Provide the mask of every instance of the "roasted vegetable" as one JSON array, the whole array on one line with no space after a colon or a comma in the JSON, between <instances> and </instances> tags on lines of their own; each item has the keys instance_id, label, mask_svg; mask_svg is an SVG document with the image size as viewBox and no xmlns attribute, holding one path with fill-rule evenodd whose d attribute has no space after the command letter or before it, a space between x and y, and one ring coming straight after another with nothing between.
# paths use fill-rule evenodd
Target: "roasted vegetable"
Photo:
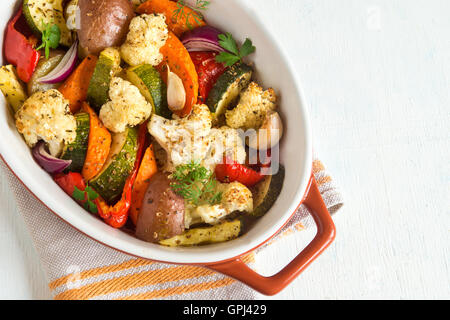
<instances>
[{"instance_id":1,"label":"roasted vegetable","mask_svg":"<svg viewBox=\"0 0 450 320\"><path fill-rule=\"evenodd\" d=\"M137 220L136 235L139 239L150 242L156 242L173 237L182 233L184 229L184 220L185 208L184 199L173 191L171 187L171 181L166 173L158 172L152 177L142 203L142 207Z\"/></svg>"},{"instance_id":2,"label":"roasted vegetable","mask_svg":"<svg viewBox=\"0 0 450 320\"><path fill-rule=\"evenodd\" d=\"M285 171L284 166L280 165L278 172L274 175L265 176L263 180L254 186L250 188L253 194L254 208L255 208L251 214L254 216L259 217L265 214L273 205L281 192L284 180L285 175Z\"/></svg>"},{"instance_id":3,"label":"roasted vegetable","mask_svg":"<svg viewBox=\"0 0 450 320\"><path fill-rule=\"evenodd\" d=\"M170 119L172 112L168 109L167 100L167 86L163 81L158 71L153 66L146 64L128 68L126 74L128 80L139 89L142 95L152 104L154 113L160 116Z\"/></svg>"},{"instance_id":4,"label":"roasted vegetable","mask_svg":"<svg viewBox=\"0 0 450 320\"><path fill-rule=\"evenodd\" d=\"M183 83L180 77L175 73L171 71L168 66L167 87L167 101L169 109L174 112L182 111L186 103L186 94Z\"/></svg>"},{"instance_id":5,"label":"roasted vegetable","mask_svg":"<svg viewBox=\"0 0 450 320\"><path fill-rule=\"evenodd\" d=\"M80 45L85 54L97 54L106 48L120 46L125 39L130 21L134 16L133 6L129 0L79 0L80 16L80 23L81 27L78 31L78 37L80 41Z\"/></svg>"},{"instance_id":6,"label":"roasted vegetable","mask_svg":"<svg viewBox=\"0 0 450 320\"><path fill-rule=\"evenodd\" d=\"M11 107L14 114L23 104L27 98L27 95L24 89L22 84L18 78L14 66L10 65L0 67L0 89L5 97L7 102Z\"/></svg>"},{"instance_id":7,"label":"roasted vegetable","mask_svg":"<svg viewBox=\"0 0 450 320\"><path fill-rule=\"evenodd\" d=\"M227 127L228 126L232 128L245 130L254 129L259 129L263 124L266 118L267 114L277 109L277 103L276 105L277 97L275 91L271 88L265 90L255 82L251 82L245 90L241 92L238 104L230 110L226 110L225 115Z\"/></svg>"},{"instance_id":8,"label":"roasted vegetable","mask_svg":"<svg viewBox=\"0 0 450 320\"><path fill-rule=\"evenodd\" d=\"M99 58L96 64L95 69L90 81L87 93L87 100L92 108L98 112L102 106L104 104L110 99L108 94L111 78L116 74L120 67L120 54L118 50L114 48L107 48L100 53Z\"/></svg>"},{"instance_id":9,"label":"roasted vegetable","mask_svg":"<svg viewBox=\"0 0 450 320\"><path fill-rule=\"evenodd\" d=\"M252 68L245 64L235 64L221 75L210 91L206 103L216 119L220 117L227 109L238 97L240 93L250 82L253 71Z\"/></svg>"},{"instance_id":10,"label":"roasted vegetable","mask_svg":"<svg viewBox=\"0 0 450 320\"><path fill-rule=\"evenodd\" d=\"M64 52L54 50L56 51L51 51L48 59L42 56L41 57L37 66L30 80L27 84L28 95L31 95L36 92L41 91L46 91L50 89L55 89L59 87L60 83L51 84L43 83L37 80L51 72L60 62L64 56Z\"/></svg>"},{"instance_id":11,"label":"roasted vegetable","mask_svg":"<svg viewBox=\"0 0 450 320\"><path fill-rule=\"evenodd\" d=\"M135 225L137 224L137 220L142 207L142 203L146 192L150 183L152 176L158 171L152 145L149 146L145 152L139 168L135 182L133 186L131 198L132 200L130 211L130 217Z\"/></svg>"},{"instance_id":12,"label":"roasted vegetable","mask_svg":"<svg viewBox=\"0 0 450 320\"><path fill-rule=\"evenodd\" d=\"M197 71L199 79L199 98L203 103L207 100L209 93L219 77L223 74L226 69L225 65L216 61L217 52L190 52L191 57Z\"/></svg>"},{"instance_id":13,"label":"roasted vegetable","mask_svg":"<svg viewBox=\"0 0 450 320\"><path fill-rule=\"evenodd\" d=\"M269 111L266 115L265 119L263 123L259 129L255 133L250 135L248 140L247 145L251 148L259 150L266 150L272 148L279 143L283 133L283 124L281 119L278 113L273 111Z\"/></svg>"},{"instance_id":14,"label":"roasted vegetable","mask_svg":"<svg viewBox=\"0 0 450 320\"><path fill-rule=\"evenodd\" d=\"M157 13L164 14L169 28L178 38L185 32L194 28L206 25L201 15L181 2L176 2L168 0L149 0L140 5L137 10L139 14L148 14Z\"/></svg>"},{"instance_id":15,"label":"roasted vegetable","mask_svg":"<svg viewBox=\"0 0 450 320\"><path fill-rule=\"evenodd\" d=\"M89 113L81 113L77 113L75 116L77 122L76 137L75 141L65 146L62 154L61 159L68 160L72 160L71 165L65 170L72 172L81 172L84 164L88 147L88 142L90 127Z\"/></svg>"},{"instance_id":16,"label":"roasted vegetable","mask_svg":"<svg viewBox=\"0 0 450 320\"><path fill-rule=\"evenodd\" d=\"M111 145L111 134L103 125L96 114L85 101L82 107L83 111L89 114L90 120L90 130L89 134L88 147L85 160L82 171L82 176L87 182L97 175L101 170L107 159Z\"/></svg>"},{"instance_id":17,"label":"roasted vegetable","mask_svg":"<svg viewBox=\"0 0 450 320\"><path fill-rule=\"evenodd\" d=\"M82 104L86 99L90 80L94 72L97 60L97 57L90 55L84 59L71 75L65 81L58 89L62 93L65 98L69 100L71 113L75 113L81 108Z\"/></svg>"},{"instance_id":18,"label":"roasted vegetable","mask_svg":"<svg viewBox=\"0 0 450 320\"><path fill-rule=\"evenodd\" d=\"M27 82L29 81L38 63L40 56L40 52L35 49L35 47L37 40L34 36L29 38L20 31L16 30L16 26L23 13L22 7L15 15L8 24L5 33L5 37L3 46L5 57L7 62L16 66L18 76L22 81Z\"/></svg>"},{"instance_id":19,"label":"roasted vegetable","mask_svg":"<svg viewBox=\"0 0 450 320\"><path fill-rule=\"evenodd\" d=\"M189 115L192 110L192 107L197 103L198 93L198 76L195 67L189 54L181 42L173 33L169 31L169 36L164 46L160 50L164 58L163 62L157 67L163 79L167 82L167 65L182 81L185 89L186 97L186 102L184 108L180 111L175 112L178 116L183 117Z\"/></svg>"},{"instance_id":20,"label":"roasted vegetable","mask_svg":"<svg viewBox=\"0 0 450 320\"><path fill-rule=\"evenodd\" d=\"M248 187L250 187L256 184L261 181L264 177L261 173L246 166L230 159L224 158L224 162L216 165L215 172L216 178L220 181L224 183L228 183L236 181L241 183Z\"/></svg>"},{"instance_id":21,"label":"roasted vegetable","mask_svg":"<svg viewBox=\"0 0 450 320\"><path fill-rule=\"evenodd\" d=\"M17 130L22 134L28 146L33 147L40 140L44 140L48 145L51 156L59 156L63 149L64 145L75 142L77 125L75 117L70 112L68 102L59 91L54 89L43 92L37 92L28 98L19 110L15 113L16 126Z\"/></svg>"},{"instance_id":22,"label":"roasted vegetable","mask_svg":"<svg viewBox=\"0 0 450 320\"><path fill-rule=\"evenodd\" d=\"M117 133L124 132L127 126L133 127L141 124L149 118L152 112L152 105L147 101L138 88L120 77L114 77L111 81L109 87L109 101L102 106L99 113L99 117L106 128L112 132Z\"/></svg>"},{"instance_id":23,"label":"roasted vegetable","mask_svg":"<svg viewBox=\"0 0 450 320\"><path fill-rule=\"evenodd\" d=\"M46 0L24 0L23 5L23 10L25 17L33 32L40 36L45 29L47 24L56 24L60 31L60 42L62 45L69 46L72 44L73 40L72 34L66 25L66 22L63 13L63 0L54 0L50 1Z\"/></svg>"},{"instance_id":24,"label":"roasted vegetable","mask_svg":"<svg viewBox=\"0 0 450 320\"><path fill-rule=\"evenodd\" d=\"M199 227L187 230L183 234L164 240L159 241L160 244L171 247L184 246L191 246L209 244L223 242L237 238L241 234L242 228L242 221L239 219L231 221L225 221L217 225L205 227Z\"/></svg>"},{"instance_id":25,"label":"roasted vegetable","mask_svg":"<svg viewBox=\"0 0 450 320\"><path fill-rule=\"evenodd\" d=\"M131 205L132 189L137 176L141 161L146 139L146 128L144 124L139 128L137 140L137 149L135 158L136 160L131 171L125 181L120 200L113 205L109 205L101 196L96 201L98 212L101 218L103 218L106 223L115 228L121 228L127 221Z\"/></svg>"},{"instance_id":26,"label":"roasted vegetable","mask_svg":"<svg viewBox=\"0 0 450 320\"><path fill-rule=\"evenodd\" d=\"M101 172L90 181L90 185L97 191L104 200L110 204L117 200L120 196L123 190L126 181L134 166L138 150L137 142L138 132L136 128L128 128L122 133L117 133L112 136L112 142L110 152L107 160Z\"/></svg>"}]
</instances>

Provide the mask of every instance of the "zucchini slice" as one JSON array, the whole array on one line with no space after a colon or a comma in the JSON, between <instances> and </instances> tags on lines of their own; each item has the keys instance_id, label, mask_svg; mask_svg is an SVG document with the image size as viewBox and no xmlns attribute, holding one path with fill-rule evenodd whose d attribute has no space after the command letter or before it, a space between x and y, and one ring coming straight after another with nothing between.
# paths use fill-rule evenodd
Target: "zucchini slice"
<instances>
[{"instance_id":1,"label":"zucchini slice","mask_svg":"<svg viewBox=\"0 0 450 320\"><path fill-rule=\"evenodd\" d=\"M66 172L81 172L84 165L85 160L88 146L88 141L90 129L90 118L88 113L83 112L75 115L77 126L76 133L76 137L75 141L65 146L62 154L61 159L68 160L72 160L71 164L67 169L66 167Z\"/></svg>"},{"instance_id":2,"label":"zucchini slice","mask_svg":"<svg viewBox=\"0 0 450 320\"><path fill-rule=\"evenodd\" d=\"M13 113L17 112L23 104L27 98L27 95L23 86L16 73L14 65L7 65L0 68L0 89L5 97L8 103L12 109Z\"/></svg>"},{"instance_id":3,"label":"zucchini slice","mask_svg":"<svg viewBox=\"0 0 450 320\"><path fill-rule=\"evenodd\" d=\"M199 245L216 243L228 241L237 238L241 234L242 228L242 221L239 219L231 221L226 221L213 226L194 228L186 231L182 234L169 239L161 240L159 243L163 245L171 247L184 246L194 246Z\"/></svg>"},{"instance_id":4,"label":"zucchini slice","mask_svg":"<svg viewBox=\"0 0 450 320\"><path fill-rule=\"evenodd\" d=\"M284 167L280 163L279 171L274 175L266 176L263 180L253 187L249 189L251 189L253 196L254 209L251 215L258 217L262 216L272 207L279 195L281 191L283 184L285 175L285 171Z\"/></svg>"},{"instance_id":5,"label":"zucchini slice","mask_svg":"<svg viewBox=\"0 0 450 320\"><path fill-rule=\"evenodd\" d=\"M121 196L126 180L133 169L136 160L138 144L137 142L138 132L136 128L128 128L122 133L117 133L112 135L112 142L110 152L103 168L89 183L99 194L106 201L111 204Z\"/></svg>"},{"instance_id":6,"label":"zucchini slice","mask_svg":"<svg viewBox=\"0 0 450 320\"><path fill-rule=\"evenodd\" d=\"M111 79L120 69L120 54L118 50L114 48L107 48L101 52L88 87L87 100L92 108L98 112L104 103L105 104L109 99L109 88Z\"/></svg>"},{"instance_id":7,"label":"zucchini slice","mask_svg":"<svg viewBox=\"0 0 450 320\"><path fill-rule=\"evenodd\" d=\"M153 113L171 120L172 113L168 107L167 100L167 86L163 81L158 71L153 66L146 64L128 68L126 74L128 80L139 89L142 95L153 105Z\"/></svg>"},{"instance_id":8,"label":"zucchini slice","mask_svg":"<svg viewBox=\"0 0 450 320\"><path fill-rule=\"evenodd\" d=\"M61 35L60 36L60 43L65 46L70 46L73 42L73 37L71 32L67 27L63 12L63 4L64 0L24 0L23 5L23 12L27 22L34 33L39 36L45 28L44 24L55 24L59 27Z\"/></svg>"},{"instance_id":9,"label":"zucchini slice","mask_svg":"<svg viewBox=\"0 0 450 320\"><path fill-rule=\"evenodd\" d=\"M215 118L219 118L236 99L244 88L250 83L253 71L251 67L242 63L240 64L236 64L231 67L221 75L209 93L206 103L213 114Z\"/></svg>"}]
</instances>

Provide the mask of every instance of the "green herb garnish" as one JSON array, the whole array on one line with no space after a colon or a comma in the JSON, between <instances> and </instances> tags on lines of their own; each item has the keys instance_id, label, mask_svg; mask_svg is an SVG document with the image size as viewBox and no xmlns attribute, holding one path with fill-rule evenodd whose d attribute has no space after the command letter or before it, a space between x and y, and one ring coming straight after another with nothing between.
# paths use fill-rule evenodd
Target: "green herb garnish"
<instances>
[{"instance_id":1,"label":"green herb garnish","mask_svg":"<svg viewBox=\"0 0 450 320\"><path fill-rule=\"evenodd\" d=\"M74 191L72 195L73 198L80 201L84 201L86 197L84 191L82 191L75 186Z\"/></svg>"},{"instance_id":2,"label":"green herb garnish","mask_svg":"<svg viewBox=\"0 0 450 320\"><path fill-rule=\"evenodd\" d=\"M190 17L194 20L197 25L201 24L203 17L203 15L201 11L205 11L209 5L211 1L203 0L196 0L195 6L191 7L192 11L184 9L187 7L184 0L177 0L177 9L174 10L173 14L173 18L176 20L180 19L184 19L188 28L193 30L194 26L190 22Z\"/></svg>"},{"instance_id":3,"label":"green herb garnish","mask_svg":"<svg viewBox=\"0 0 450 320\"><path fill-rule=\"evenodd\" d=\"M216 56L216 60L224 64L229 67L240 61L246 56L250 55L252 53L257 49L253 46L252 42L248 37L242 45L240 49L239 49L237 44L230 32L225 34L220 34L218 37L220 46L227 51L223 52Z\"/></svg>"},{"instance_id":4,"label":"green herb garnish","mask_svg":"<svg viewBox=\"0 0 450 320\"><path fill-rule=\"evenodd\" d=\"M49 57L50 52L50 48L55 49L58 47L60 40L61 35L60 28L55 24L49 25L51 24L46 24L42 21L43 28L42 35L42 41L41 45L35 50L41 50L39 49L45 48L45 56L47 60Z\"/></svg>"},{"instance_id":5,"label":"green herb garnish","mask_svg":"<svg viewBox=\"0 0 450 320\"><path fill-rule=\"evenodd\" d=\"M98 211L96 204L93 201L99 197L98 193L88 185L85 189L84 191L83 191L79 189L75 186L74 191L72 195L73 198L80 201L86 201L83 205L84 208L88 211L97 215Z\"/></svg>"},{"instance_id":6,"label":"green herb garnish","mask_svg":"<svg viewBox=\"0 0 450 320\"><path fill-rule=\"evenodd\" d=\"M171 178L176 181L170 184L174 191L192 204L196 206L205 201L212 205L219 203L222 198L222 192L216 192L216 181L212 172L194 161L189 164L177 166Z\"/></svg>"}]
</instances>

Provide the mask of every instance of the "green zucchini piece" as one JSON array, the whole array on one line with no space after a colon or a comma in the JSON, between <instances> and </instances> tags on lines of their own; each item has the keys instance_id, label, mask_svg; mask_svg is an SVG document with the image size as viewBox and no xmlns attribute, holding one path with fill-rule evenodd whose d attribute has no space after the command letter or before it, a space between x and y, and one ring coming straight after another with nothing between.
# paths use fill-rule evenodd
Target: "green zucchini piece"
<instances>
[{"instance_id":1,"label":"green zucchini piece","mask_svg":"<svg viewBox=\"0 0 450 320\"><path fill-rule=\"evenodd\" d=\"M220 117L237 98L242 90L250 83L253 71L251 67L242 63L240 64L236 64L231 67L221 75L209 93L206 103L216 119Z\"/></svg>"},{"instance_id":2,"label":"green zucchini piece","mask_svg":"<svg viewBox=\"0 0 450 320\"><path fill-rule=\"evenodd\" d=\"M228 241L236 238L241 234L243 222L239 219L231 221L225 221L219 224L213 226L193 228L186 231L182 234L169 239L161 240L159 244L171 247L184 246L194 246L199 245L216 243Z\"/></svg>"},{"instance_id":3,"label":"green zucchini piece","mask_svg":"<svg viewBox=\"0 0 450 320\"><path fill-rule=\"evenodd\" d=\"M106 201L111 204L121 196L125 183L133 168L136 160L137 155L138 141L137 143L138 132L136 128L128 128L122 133L117 133L112 135L112 142L110 152L103 168L89 183L99 194Z\"/></svg>"},{"instance_id":4,"label":"green zucchini piece","mask_svg":"<svg viewBox=\"0 0 450 320\"><path fill-rule=\"evenodd\" d=\"M101 52L88 87L87 100L91 106L98 112L103 105L109 100L109 92L110 82L112 78L120 69L120 54L118 50L114 48L107 48Z\"/></svg>"},{"instance_id":5,"label":"green zucchini piece","mask_svg":"<svg viewBox=\"0 0 450 320\"><path fill-rule=\"evenodd\" d=\"M60 36L60 45L69 46L73 43L73 37L71 31L67 28L66 21L63 14L63 4L64 0L24 0L23 5L23 12L26 20L33 32L40 37L45 28L45 24L55 24L59 27L61 35Z\"/></svg>"},{"instance_id":6,"label":"green zucchini piece","mask_svg":"<svg viewBox=\"0 0 450 320\"><path fill-rule=\"evenodd\" d=\"M76 134L76 138L74 142L69 144L65 146L62 154L61 159L68 160L72 160L71 165L64 171L69 172L81 172L84 165L85 160L88 146L88 141L90 129L90 118L88 113L79 113L75 115L77 125Z\"/></svg>"},{"instance_id":7,"label":"green zucchini piece","mask_svg":"<svg viewBox=\"0 0 450 320\"><path fill-rule=\"evenodd\" d=\"M258 217L262 216L272 207L279 195L281 191L283 184L285 175L285 171L284 167L280 163L279 171L274 175L266 176L263 180L253 187L250 188L252 192L253 198L254 209L251 215Z\"/></svg>"},{"instance_id":8,"label":"green zucchini piece","mask_svg":"<svg viewBox=\"0 0 450 320\"><path fill-rule=\"evenodd\" d=\"M163 81L158 71L153 66L146 64L128 68L126 74L128 80L139 89L142 95L153 105L153 113L171 120L172 113L168 107L167 100L167 86Z\"/></svg>"}]
</instances>

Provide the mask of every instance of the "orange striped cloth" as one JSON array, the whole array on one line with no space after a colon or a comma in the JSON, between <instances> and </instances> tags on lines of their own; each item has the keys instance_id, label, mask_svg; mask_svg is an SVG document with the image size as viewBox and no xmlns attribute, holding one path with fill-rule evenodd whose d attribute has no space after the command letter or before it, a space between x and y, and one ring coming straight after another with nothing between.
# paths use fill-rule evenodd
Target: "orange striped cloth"
<instances>
[{"instance_id":1,"label":"orange striped cloth","mask_svg":"<svg viewBox=\"0 0 450 320\"><path fill-rule=\"evenodd\" d=\"M73 229L57 217L31 195L7 168L1 160L0 165L16 198L18 210L21 212L28 227L48 278L50 291L55 299L212 299L255 299L256 293L242 283L203 267L166 264L135 258L102 245ZM330 212L334 213L341 207L343 202L330 177L319 160L314 160L313 170L323 197ZM285 228L272 240L307 228L311 222L307 209L302 206ZM250 267L254 268L256 251L247 255L244 260Z\"/></svg>"}]
</instances>

